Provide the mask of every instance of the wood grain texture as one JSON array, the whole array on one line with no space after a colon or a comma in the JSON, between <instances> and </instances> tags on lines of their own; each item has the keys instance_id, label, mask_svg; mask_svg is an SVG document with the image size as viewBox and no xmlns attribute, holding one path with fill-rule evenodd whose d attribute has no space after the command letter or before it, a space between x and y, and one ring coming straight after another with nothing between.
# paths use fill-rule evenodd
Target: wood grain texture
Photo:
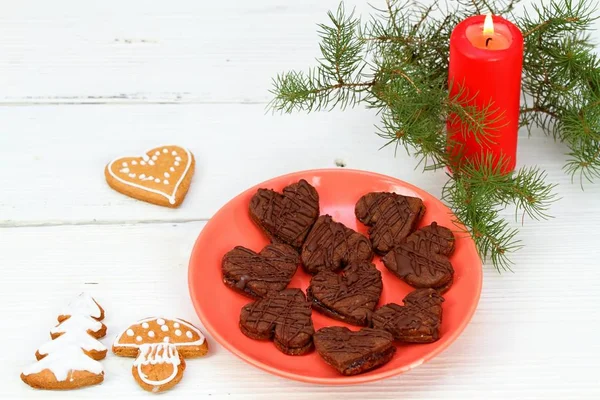
<instances>
[{"instance_id":1,"label":"wood grain texture","mask_svg":"<svg viewBox=\"0 0 600 400\"><path fill-rule=\"evenodd\" d=\"M354 387L320 387L288 381L272 376L246 364L222 348L209 335L211 354L206 358L189 361L185 379L167 396L204 398L210 394L216 398L230 397L243 399L304 398L310 394L335 399L395 398L445 398L480 399L483 392L486 398L591 398L600 394L595 375L600 345L592 330L600 324L600 314L597 307L600 290L600 270L588 251L587 233L573 228L568 221L556 219L543 229L527 225L524 230L528 248L516 256L517 273L499 276L489 268L485 268L484 289L478 310L464 334L443 354L426 364L406 374L380 382ZM34 359L35 348L48 339L48 330L64 302L79 291L86 290L96 297L105 310L109 334L102 342L109 345L116 334L139 318L154 315L174 315L199 324L189 300L187 289L187 263L192 246L204 222L132 225L40 227L0 229L0 263L5 266L0 284L0 300L4 318L10 318L12 329L0 330L0 342L19 344L5 347L0 372L3 377L3 394L10 398L42 398L40 394L23 385L18 378L19 369ZM109 355L105 361L106 381L98 387L77 392L77 398L140 398L144 395L130 377L131 360ZM556 232L566 233L570 237L568 249L560 246L561 238ZM59 394L43 393L44 398L58 398ZM600 224L597 214L589 223Z\"/></svg>"},{"instance_id":2,"label":"wood grain texture","mask_svg":"<svg viewBox=\"0 0 600 400\"><path fill-rule=\"evenodd\" d=\"M104 105L100 106L56 106L0 107L0 116L6 134L0 135L1 165L14 173L0 173L0 226L79 224L134 222L206 220L224 204L240 192L267 179L286 173L313 168L335 168L336 159L343 160L347 168L365 169L397 177L420 187L438 197L447 178L443 171L424 173L416 167L417 161L400 149L395 159L393 146L378 150L386 142L373 133L379 120L372 110L356 109L341 112L286 115L265 114L263 105ZM180 209L171 210L134 200L110 189L103 178L104 167L110 160L125 155L135 155L162 144L177 144L189 148L196 157L196 169L190 189ZM600 197L600 185L587 185L584 192L561 169L565 161L565 147L540 134L529 139L524 133L520 139L518 160L519 166L536 164L548 171L550 182L560 183L557 193L564 199L553 208L567 213L580 212L587 206L600 207L593 199ZM532 221L533 226L545 226Z\"/></svg>"},{"instance_id":3,"label":"wood grain texture","mask_svg":"<svg viewBox=\"0 0 600 400\"><path fill-rule=\"evenodd\" d=\"M264 114L272 76L289 68L306 69L318 54L316 23L326 21L326 11L337 7L338 0L310 0L299 2L269 0L216 2L184 0L161 2L107 0L95 3L66 0L44 2L24 1L4 3L0 15L0 226L0 313L12 328L0 330L0 341L6 344L0 366L1 398L38 399L139 399L149 396L137 387L130 374L131 360L108 356L105 362L106 378L102 385L68 394L33 391L18 380L21 367L34 360L35 349L49 338L48 332L64 302L84 289L95 296L106 310L109 335L102 341L109 346L115 334L140 317L164 313L198 322L187 293L187 264L193 243L206 222L225 202L246 188L277 175L312 168L334 168L336 163L386 174L408 181L438 196L446 179L444 171L423 174L401 149L395 159L393 147L378 150L385 142L373 133L380 118L367 109L284 116ZM596 332L600 324L600 253L595 232L600 224L600 184L586 186L584 191L563 172L566 148L537 133L531 138L520 135L518 165L538 165L548 172L548 181L559 184L556 191L561 198L549 211L556 217L546 222L526 221L519 236L526 248L515 254L515 273L497 274L486 264L480 307L463 335L442 355L408 373L388 380L356 387L322 387L283 380L249 366L216 344L210 337L211 353L207 359L191 360L182 383L164 398L307 399L600 399L597 371L600 347ZM111 159L171 142L191 148L197 159L196 171L189 194L180 209L171 210L133 200L111 190L104 181L103 168ZM351 0L346 4L365 16L369 8L365 1ZM510 209L503 214L514 218Z\"/></svg>"},{"instance_id":4,"label":"wood grain texture","mask_svg":"<svg viewBox=\"0 0 600 400\"><path fill-rule=\"evenodd\" d=\"M167 2L139 0L106 0L91 3L74 0L60 0L49 2L23 0L4 3L0 17L0 104L24 104L183 103L267 103L270 99L268 91L272 78L278 73L291 69L307 70L319 55L316 24L328 21L326 13L338 6L339 0L309 0L297 1L271 0L249 1L242 0L212 1L176 0ZM385 7L384 0L346 0L345 5L367 20L372 12L369 3L381 9ZM423 0L422 5L435 0ZM600 20L594 25L600 29Z\"/></svg>"}]
</instances>

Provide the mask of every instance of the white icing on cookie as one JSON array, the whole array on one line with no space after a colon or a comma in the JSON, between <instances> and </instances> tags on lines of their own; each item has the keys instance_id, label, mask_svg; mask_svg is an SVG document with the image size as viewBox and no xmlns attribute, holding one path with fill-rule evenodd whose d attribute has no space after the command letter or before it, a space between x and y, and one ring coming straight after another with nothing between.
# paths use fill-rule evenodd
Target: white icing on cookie
<instances>
[{"instance_id":1,"label":"white icing on cookie","mask_svg":"<svg viewBox=\"0 0 600 400\"><path fill-rule=\"evenodd\" d=\"M174 172L176 170L172 167L169 168L171 172Z\"/></svg>"},{"instance_id":2,"label":"white icing on cookie","mask_svg":"<svg viewBox=\"0 0 600 400\"><path fill-rule=\"evenodd\" d=\"M166 153L164 154L168 153L168 149L167 148L163 148L163 153Z\"/></svg>"},{"instance_id":3,"label":"white icing on cookie","mask_svg":"<svg viewBox=\"0 0 600 400\"><path fill-rule=\"evenodd\" d=\"M181 336L182 334L181 330L179 329L178 328L175 332L176 337L177 336Z\"/></svg>"},{"instance_id":4,"label":"white icing on cookie","mask_svg":"<svg viewBox=\"0 0 600 400\"><path fill-rule=\"evenodd\" d=\"M77 331L73 330L63 334L57 338L46 343L39 347L38 352L42 355L46 355L61 351L70 346L76 346L86 351L107 351L106 347L99 341L90 335L83 331Z\"/></svg>"},{"instance_id":5,"label":"white icing on cookie","mask_svg":"<svg viewBox=\"0 0 600 400\"><path fill-rule=\"evenodd\" d=\"M128 336L133 337L134 335L134 333L132 329L128 329L126 333L127 333Z\"/></svg>"},{"instance_id":6,"label":"white icing on cookie","mask_svg":"<svg viewBox=\"0 0 600 400\"><path fill-rule=\"evenodd\" d=\"M144 339L140 336L137 336L136 339L136 341L140 342Z\"/></svg>"},{"instance_id":7,"label":"white icing on cookie","mask_svg":"<svg viewBox=\"0 0 600 400\"><path fill-rule=\"evenodd\" d=\"M89 357L83 352L79 346L71 344L65 346L61 350L48 355L41 360L29 366L23 370L23 375L27 376L38 373L46 369L50 370L54 375L58 381L66 381L71 376L73 371L87 371L100 376L103 372L103 368L101 363Z\"/></svg>"},{"instance_id":8,"label":"white icing on cookie","mask_svg":"<svg viewBox=\"0 0 600 400\"><path fill-rule=\"evenodd\" d=\"M131 325L130 329L136 334L142 336L142 341L134 343L127 343L131 340L125 340L125 344L120 342L122 337L127 335L127 330L116 336L114 343L114 347L131 347L138 348L143 344L147 344L147 342L156 342L160 340L171 343L176 346L198 346L204 344L205 338L199 329L187 322L179 319L153 318L146 318ZM171 328L180 330L181 335L175 334L175 337L167 336L163 338L164 332L168 332ZM143 331L139 328L147 329L151 328L149 322L153 322L160 326L160 332L154 331ZM185 331L185 338L182 336ZM177 328L186 328L181 330Z\"/></svg>"},{"instance_id":9,"label":"white icing on cookie","mask_svg":"<svg viewBox=\"0 0 600 400\"><path fill-rule=\"evenodd\" d=\"M180 359L175 345L167 343L155 343L153 344L144 344L140 346L140 350L136 359L133 364L137 368L140 378L144 383L155 386L158 386L166 384L172 381L179 372ZM150 380L142 371L142 366L149 365L155 365L157 364L171 364L173 367L173 371L171 375L163 380L157 381Z\"/></svg>"},{"instance_id":10,"label":"white icing on cookie","mask_svg":"<svg viewBox=\"0 0 600 400\"><path fill-rule=\"evenodd\" d=\"M183 149L187 154L188 159L183 173L175 185L171 194L156 189L148 188L135 183L126 181L118 176L113 172L113 160L108 166L109 174L116 180L126 185L157 194L161 195L167 198L170 204L176 204L175 194L186 176L191 166L192 160L192 155L187 149ZM147 161L149 165L155 165L154 161L145 153L142 157L144 161L140 161L140 165L145 165L145 161ZM174 163L175 167L180 165L179 161L175 161ZM170 166L170 171L173 172L174 168ZM177 157L177 158L181 161L181 157ZM174 151L175 154L178 154Z\"/></svg>"},{"instance_id":11,"label":"white icing on cookie","mask_svg":"<svg viewBox=\"0 0 600 400\"><path fill-rule=\"evenodd\" d=\"M89 330L96 333L102 329L103 325L102 323L90 317L82 315L73 315L55 327L50 330L50 334L60 334L73 331L80 332L85 332Z\"/></svg>"},{"instance_id":12,"label":"white icing on cookie","mask_svg":"<svg viewBox=\"0 0 600 400\"><path fill-rule=\"evenodd\" d=\"M165 178L169 178L170 176L171 175L167 172L164 172L164 176Z\"/></svg>"},{"instance_id":13,"label":"white icing on cookie","mask_svg":"<svg viewBox=\"0 0 600 400\"><path fill-rule=\"evenodd\" d=\"M75 298L65 307L61 313L61 315L79 315L88 316L94 318L100 318L101 314L101 310L99 306L89 294L85 293L81 293Z\"/></svg>"},{"instance_id":14,"label":"white icing on cookie","mask_svg":"<svg viewBox=\"0 0 600 400\"><path fill-rule=\"evenodd\" d=\"M164 180L163 183L163 184L168 185L169 183L169 181L168 180Z\"/></svg>"}]
</instances>

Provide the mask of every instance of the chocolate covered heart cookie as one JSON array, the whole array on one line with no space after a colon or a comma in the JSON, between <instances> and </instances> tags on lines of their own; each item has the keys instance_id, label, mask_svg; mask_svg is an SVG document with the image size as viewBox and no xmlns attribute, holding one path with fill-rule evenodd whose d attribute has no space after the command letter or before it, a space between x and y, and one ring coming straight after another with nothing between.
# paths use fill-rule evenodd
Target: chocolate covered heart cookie
<instances>
[{"instance_id":1,"label":"chocolate covered heart cookie","mask_svg":"<svg viewBox=\"0 0 600 400\"><path fill-rule=\"evenodd\" d=\"M356 375L377 368L389 362L395 353L396 349L393 344L393 336L387 331L378 329L364 328L356 332L344 327L326 327L317 331L314 335L315 348L324 361L344 375Z\"/></svg>"},{"instance_id":2,"label":"chocolate covered heart cookie","mask_svg":"<svg viewBox=\"0 0 600 400\"><path fill-rule=\"evenodd\" d=\"M267 235L274 242L279 242L288 244L298 249L302 246L306 237L319 215L319 197L316 189L303 179L299 182L286 186L281 194L269 189L259 189L250 201L249 212L252 219Z\"/></svg>"},{"instance_id":3,"label":"chocolate covered heart cookie","mask_svg":"<svg viewBox=\"0 0 600 400\"><path fill-rule=\"evenodd\" d=\"M280 292L271 293L267 296L243 307L240 316L240 330L247 336L253 339L264 340L273 340L276 347L285 354L292 355L303 355L312 349L314 329L311 317L311 307L301 289L286 289Z\"/></svg>"},{"instance_id":4,"label":"chocolate covered heart cookie","mask_svg":"<svg viewBox=\"0 0 600 400\"><path fill-rule=\"evenodd\" d=\"M417 289L406 296L403 300L404 306L393 303L388 304L382 307L375 312L372 317L372 324L374 328L384 329L392 334L395 340L413 343L428 343L433 342L439 339L439 331L442 319L442 308L441 304L444 300L442 296L436 291L432 289Z\"/></svg>"},{"instance_id":5,"label":"chocolate covered heart cookie","mask_svg":"<svg viewBox=\"0 0 600 400\"><path fill-rule=\"evenodd\" d=\"M414 230L425 211L425 207L421 199L387 192L373 192L365 195L360 198L355 207L355 215L361 222L369 227L369 236L372 243L373 250L377 253L383 255L390 251L394 246L404 241L410 233Z\"/></svg>"},{"instance_id":6,"label":"chocolate covered heart cookie","mask_svg":"<svg viewBox=\"0 0 600 400\"><path fill-rule=\"evenodd\" d=\"M436 253L423 251L423 248L417 248L414 241L397 246L385 256L382 259L383 263L387 269L410 285L417 288L433 288L438 290L442 293L446 291L452 284L454 271L452 265L447 257Z\"/></svg>"},{"instance_id":7,"label":"chocolate covered heart cookie","mask_svg":"<svg viewBox=\"0 0 600 400\"><path fill-rule=\"evenodd\" d=\"M383 286L381 274L374 265L367 261L351 263L340 275L328 270L320 272L313 277L307 290L307 296L314 309L328 316L354 325L365 326L369 324L370 318L379 300Z\"/></svg>"},{"instance_id":8,"label":"chocolate covered heart cookie","mask_svg":"<svg viewBox=\"0 0 600 400\"><path fill-rule=\"evenodd\" d=\"M263 248L258 254L251 250L241 246L236 247L224 255L222 262L222 270L223 282L232 289L252 298L262 298L270 292L284 290L291 280L300 262L299 254L291 246L284 244L270 244Z\"/></svg>"},{"instance_id":9,"label":"chocolate covered heart cookie","mask_svg":"<svg viewBox=\"0 0 600 400\"><path fill-rule=\"evenodd\" d=\"M420 252L425 253L434 253L442 255L449 256L453 253L455 244L455 239L451 230L439 225L435 222L432 222L432 224L418 229L406 238L406 243L413 243L415 249Z\"/></svg>"},{"instance_id":10,"label":"chocolate covered heart cookie","mask_svg":"<svg viewBox=\"0 0 600 400\"><path fill-rule=\"evenodd\" d=\"M340 269L353 262L370 261L373 256L370 242L365 236L347 227L341 223L333 221L332 217L328 215L324 215L319 217L307 237L302 249L301 258L303 267L307 273L314 274L323 270L335 271Z\"/></svg>"}]
</instances>

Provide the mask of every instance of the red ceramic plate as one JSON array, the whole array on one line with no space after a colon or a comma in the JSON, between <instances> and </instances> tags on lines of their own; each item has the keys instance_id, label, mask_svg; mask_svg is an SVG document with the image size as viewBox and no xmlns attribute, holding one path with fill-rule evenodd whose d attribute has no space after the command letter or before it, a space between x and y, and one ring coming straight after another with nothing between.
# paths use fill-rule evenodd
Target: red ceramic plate
<instances>
[{"instance_id":1,"label":"red ceramic plate","mask_svg":"<svg viewBox=\"0 0 600 400\"><path fill-rule=\"evenodd\" d=\"M398 345L396 356L387 364L378 369L359 375L348 377L342 376L324 362L315 352L302 356L287 356L276 349L273 343L253 340L242 334L238 326L240 309L251 300L229 289L221 281L221 260L224 254L238 244L258 251L269 242L264 234L252 222L248 213L249 200L258 188L270 188L281 192L283 187L304 178L319 191L321 214L331 214L335 220L366 235L368 230L354 216L354 205L363 194L374 191L387 191L419 197L424 201L427 210L420 225L426 225L434 221L444 226L452 228L452 212L437 199L419 188L394 178L369 172L339 169L299 172L279 177L260 184L242 193L221 208L207 224L199 236L192 252L189 268L189 288L194 306L205 327L220 344L247 362L273 374L296 380L319 384L345 385L373 381L396 375L415 367L432 358L448 347L463 331L475 311L480 295L482 280L481 262L473 242L469 236L457 234L456 248L451 260L455 270L454 284L445 295L440 341L429 344ZM379 305L391 302L402 304L402 298L413 289L387 271L377 256L374 261L383 276L384 287ZM343 323L313 312L314 329L335 325L345 326ZM299 268L290 286L306 289L311 278ZM352 329L359 329L348 325Z\"/></svg>"}]
</instances>

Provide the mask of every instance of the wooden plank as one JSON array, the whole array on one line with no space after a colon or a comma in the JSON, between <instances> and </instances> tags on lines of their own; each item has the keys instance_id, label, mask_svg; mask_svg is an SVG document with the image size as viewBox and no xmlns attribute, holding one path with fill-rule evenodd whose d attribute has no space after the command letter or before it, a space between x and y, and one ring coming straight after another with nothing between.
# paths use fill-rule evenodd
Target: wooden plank
<instances>
[{"instance_id":1,"label":"wooden plank","mask_svg":"<svg viewBox=\"0 0 600 400\"><path fill-rule=\"evenodd\" d=\"M327 20L326 11L337 8L338 0L312 0L293 3L275 0L251 1L181 1L161 2L108 0L92 5L70 0L60 0L52 4L27 1L5 4L0 15L0 86L2 90L0 101L6 104L39 103L46 104L148 102L170 103L191 102L267 102L270 98L268 91L272 78L279 72L292 68L307 68L318 54L316 24ZM349 1L348 6L358 5L358 11L370 9L364 1Z\"/></svg>"},{"instance_id":2,"label":"wooden plank","mask_svg":"<svg viewBox=\"0 0 600 400\"><path fill-rule=\"evenodd\" d=\"M327 22L327 10L336 10L339 0L307 0L294 2L275 0L248 1L242 0L218 1L132 1L106 0L92 4L70 0L39 2L27 0L6 2L0 14L0 67L0 104L148 103L265 102L270 100L269 90L272 78L278 73L292 69L306 70L319 55L316 24ZM373 13L367 1L347 0L345 4L367 19ZM375 0L371 4L384 9L384 0ZM594 32L595 38L600 39L599 32ZM594 25L600 29L600 20Z\"/></svg>"},{"instance_id":3,"label":"wooden plank","mask_svg":"<svg viewBox=\"0 0 600 400\"><path fill-rule=\"evenodd\" d=\"M597 305L600 300L600 271L590 249L588 232L564 219L542 229L528 225L524 229L528 247L516 257L516 273L500 275L486 267L481 302L472 322L461 337L440 356L406 374L380 382L354 387L325 387L292 382L269 375L239 360L210 338L211 354L209 358L189 361L185 378L170 395L176 397L257 399L323 397L334 399L439 399L444 398L481 399L481 393L492 399L597 398L600 393L596 380L597 362L600 346L591 330L600 323ZM48 339L48 330L63 302L84 289L96 296L106 310L109 335L103 342L109 345L117 332L136 319L148 315L175 315L199 323L189 300L187 288L187 263L192 246L204 222L178 224L164 224L11 228L0 229L0 265L4 266L0 287L0 301L3 318L11 324L0 332L0 342L5 343L0 371L5 398L34 399L60 399L64 394L33 391L18 380L19 370L33 359L35 348ZM109 355L105 361L106 381L100 386L76 392L78 398L141 398L147 396L130 377L131 360ZM591 226L597 225L600 217L591 215Z\"/></svg>"},{"instance_id":4,"label":"wooden plank","mask_svg":"<svg viewBox=\"0 0 600 400\"><path fill-rule=\"evenodd\" d=\"M342 160L347 168L364 169L394 176L414 184L438 196L447 178L443 171L424 173L415 168L417 162L400 150L396 159L392 147L377 150L386 142L374 133L379 119L371 110L356 109L343 112L285 115L265 114L263 105L145 105L124 106L48 106L0 108L0 118L3 122L3 133L0 137L0 169L7 172L0 174L0 225L5 226L59 224L80 224L146 221L183 221L208 219L227 201L242 191L262 181L285 173L314 168L335 168L335 159ZM104 166L113 158L129 154L139 154L147 149L167 143L174 143L189 147L197 159L197 170L188 196L180 209L172 210L134 200L115 192L106 185L103 174ZM520 142L519 165L538 165L549 172L548 182L560 183L557 192L563 199L552 208L552 213L559 215L572 215L588 206L591 214L600 210L600 204L594 201L600 194L600 185L587 185L584 193L562 170L565 148L542 136L522 137ZM548 226L540 223L533 226Z\"/></svg>"}]
</instances>

